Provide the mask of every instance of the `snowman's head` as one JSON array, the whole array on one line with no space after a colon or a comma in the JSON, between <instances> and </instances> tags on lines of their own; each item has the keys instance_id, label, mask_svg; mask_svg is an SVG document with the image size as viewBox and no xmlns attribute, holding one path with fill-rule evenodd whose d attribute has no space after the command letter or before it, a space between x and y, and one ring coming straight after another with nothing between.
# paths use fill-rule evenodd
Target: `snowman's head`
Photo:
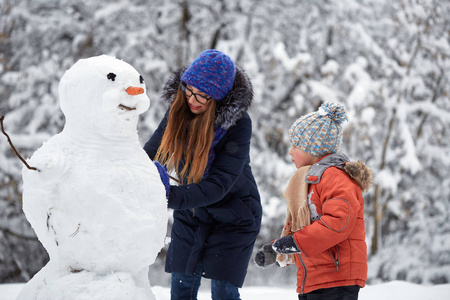
<instances>
[{"instance_id":1,"label":"snowman's head","mask_svg":"<svg viewBox=\"0 0 450 300\"><path fill-rule=\"evenodd\" d=\"M143 77L130 65L123 61L107 55L102 55L80 60L67 70L60 82L59 88L60 106L66 118L66 126L78 128L83 131L92 131L107 135L108 133L125 134L130 130L136 129L138 115L149 109L150 101L147 95Z\"/></svg>"}]
</instances>

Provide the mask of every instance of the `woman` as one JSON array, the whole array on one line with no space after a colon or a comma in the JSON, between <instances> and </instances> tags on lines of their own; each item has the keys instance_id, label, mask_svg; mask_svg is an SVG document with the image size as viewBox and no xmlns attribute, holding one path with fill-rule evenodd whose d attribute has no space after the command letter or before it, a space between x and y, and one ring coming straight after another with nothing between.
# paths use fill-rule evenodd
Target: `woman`
<instances>
[{"instance_id":1,"label":"woman","mask_svg":"<svg viewBox=\"0 0 450 300\"><path fill-rule=\"evenodd\" d=\"M235 66L232 60L222 52L215 50L206 50L199 55L187 69L183 69L173 74L164 88L163 99L170 102L170 108L154 134L144 147L151 159L157 161L170 171L174 171L180 181L180 185L168 185L167 179L162 179L166 184L169 208L174 209L174 219L166 262L165 271L172 273L171 292L171 299L196 299L202 276L211 279L211 287L212 299L239 299L238 287L242 287L255 240L259 232L262 212L258 190L249 164L250 160L249 153L252 128L251 120L247 112L253 97L251 82L243 70ZM164 170L159 166L163 178L167 178Z\"/></svg>"}]
</instances>

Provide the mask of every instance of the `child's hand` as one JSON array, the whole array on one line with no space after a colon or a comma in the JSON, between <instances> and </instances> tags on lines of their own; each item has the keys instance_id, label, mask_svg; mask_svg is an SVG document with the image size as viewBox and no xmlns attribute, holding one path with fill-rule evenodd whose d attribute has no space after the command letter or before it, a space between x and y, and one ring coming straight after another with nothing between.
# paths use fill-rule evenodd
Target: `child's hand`
<instances>
[{"instance_id":1,"label":"child's hand","mask_svg":"<svg viewBox=\"0 0 450 300\"><path fill-rule=\"evenodd\" d=\"M254 260L257 265L264 268L269 266L275 263L276 261L277 253L273 250L272 245L273 242L266 244L256 253Z\"/></svg>"},{"instance_id":2,"label":"child's hand","mask_svg":"<svg viewBox=\"0 0 450 300\"><path fill-rule=\"evenodd\" d=\"M277 253L284 254L290 254L297 253L301 252L296 244L292 235L291 235L280 238L274 241L272 245L273 250Z\"/></svg>"}]
</instances>

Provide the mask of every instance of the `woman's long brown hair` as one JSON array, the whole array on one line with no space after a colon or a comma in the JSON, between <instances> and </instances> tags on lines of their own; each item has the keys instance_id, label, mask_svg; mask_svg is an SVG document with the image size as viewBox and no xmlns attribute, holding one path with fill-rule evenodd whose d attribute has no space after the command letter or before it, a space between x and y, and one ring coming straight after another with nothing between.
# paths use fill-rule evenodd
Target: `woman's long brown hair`
<instances>
[{"instance_id":1,"label":"woman's long brown hair","mask_svg":"<svg viewBox=\"0 0 450 300\"><path fill-rule=\"evenodd\" d=\"M166 166L169 172L174 169L181 183L187 175L187 183L198 183L202 178L208 162L209 152L214 136L214 128L216 104L215 100L211 99L206 111L197 115L191 112L184 92L179 88L169 112L167 125L160 145L154 159ZM181 161L184 161L184 166L182 170L178 170Z\"/></svg>"}]
</instances>

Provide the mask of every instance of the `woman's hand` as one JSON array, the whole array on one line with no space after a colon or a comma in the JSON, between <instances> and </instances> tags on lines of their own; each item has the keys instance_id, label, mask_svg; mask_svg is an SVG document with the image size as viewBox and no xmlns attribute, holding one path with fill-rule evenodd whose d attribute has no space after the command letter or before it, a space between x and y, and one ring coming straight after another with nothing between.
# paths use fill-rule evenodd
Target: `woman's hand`
<instances>
[{"instance_id":1,"label":"woman's hand","mask_svg":"<svg viewBox=\"0 0 450 300\"><path fill-rule=\"evenodd\" d=\"M170 192L170 178L168 173L166 167L161 165L158 161L154 161L155 166L156 166L160 176L161 180L165 187L166 193L166 198L169 198Z\"/></svg>"}]
</instances>

